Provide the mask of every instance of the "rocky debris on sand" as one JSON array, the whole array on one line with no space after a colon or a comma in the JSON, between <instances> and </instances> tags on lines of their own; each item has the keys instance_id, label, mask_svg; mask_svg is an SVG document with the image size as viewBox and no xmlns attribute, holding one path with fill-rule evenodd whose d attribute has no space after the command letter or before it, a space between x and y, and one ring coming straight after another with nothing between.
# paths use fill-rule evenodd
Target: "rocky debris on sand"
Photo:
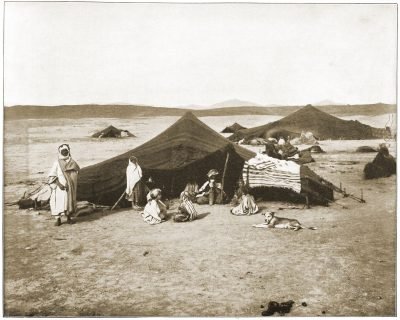
<instances>
[{"instance_id":1,"label":"rocky debris on sand","mask_svg":"<svg viewBox=\"0 0 400 320\"><path fill-rule=\"evenodd\" d=\"M143 254L143 256L147 256L150 252L149 251L145 251Z\"/></svg>"},{"instance_id":2,"label":"rocky debris on sand","mask_svg":"<svg viewBox=\"0 0 400 320\"><path fill-rule=\"evenodd\" d=\"M270 301L268 304L267 310L265 310L262 312L262 316L270 316L277 312L281 315L283 315L290 312L294 302L293 300L290 300L285 302L279 303L275 301Z\"/></svg>"},{"instance_id":3,"label":"rocky debris on sand","mask_svg":"<svg viewBox=\"0 0 400 320\"><path fill-rule=\"evenodd\" d=\"M80 245L76 247L71 250L71 252L75 255L81 255L83 251L83 245Z\"/></svg>"}]
</instances>

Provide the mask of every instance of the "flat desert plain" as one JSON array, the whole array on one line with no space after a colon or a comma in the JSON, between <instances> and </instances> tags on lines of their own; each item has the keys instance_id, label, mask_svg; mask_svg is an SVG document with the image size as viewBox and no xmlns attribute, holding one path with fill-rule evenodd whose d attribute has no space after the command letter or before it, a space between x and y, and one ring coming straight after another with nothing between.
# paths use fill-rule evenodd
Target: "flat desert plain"
<instances>
[{"instance_id":1,"label":"flat desert plain","mask_svg":"<svg viewBox=\"0 0 400 320\"><path fill-rule=\"evenodd\" d=\"M4 313L8 316L260 316L268 302L295 300L290 316L396 316L396 176L367 181L363 179L362 169L376 154L354 153L360 145L378 146L383 140L354 141L321 141L320 145L328 153L313 155L316 161L308 166L336 185L342 184L349 193L359 196L362 188L366 204L335 194L336 202L328 207L316 206L306 210L302 205L280 202L259 202L263 211L276 211L279 216L298 219L302 223L319 229L297 231L251 228L252 224L264 222L261 215L238 217L229 214L230 205L196 206L201 218L192 222L179 224L169 220L163 224L152 226L144 223L138 211L127 209L100 212L77 218L77 224L55 227L48 211L19 210L16 206L4 206ZM25 191L34 189L46 180L46 175L57 155L57 146L64 142L70 144L73 158L83 167L130 150L157 135L176 121L177 117L125 119L31 120L6 121L4 146L5 172L4 201L10 203L19 199ZM267 116L200 117L217 132L236 121L245 126L255 126L280 118ZM137 138L101 140L89 138L90 134L111 124L131 131ZM364 123L383 127L387 116L363 118ZM396 155L395 141L390 141L391 154ZM175 213L178 203L174 200L169 214ZM257 152L262 147L250 147Z\"/></svg>"}]
</instances>

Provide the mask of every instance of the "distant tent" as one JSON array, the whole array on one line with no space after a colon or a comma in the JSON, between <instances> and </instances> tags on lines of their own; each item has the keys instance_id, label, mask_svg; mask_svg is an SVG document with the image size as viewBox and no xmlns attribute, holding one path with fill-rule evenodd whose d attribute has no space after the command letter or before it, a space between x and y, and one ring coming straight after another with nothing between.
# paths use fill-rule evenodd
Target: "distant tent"
<instances>
[{"instance_id":1,"label":"distant tent","mask_svg":"<svg viewBox=\"0 0 400 320\"><path fill-rule=\"evenodd\" d=\"M255 153L231 142L210 128L195 117L192 113L188 112L174 124L156 137L136 148L121 155L91 166L82 169L79 175L77 196L79 200L84 200L99 204L111 205L115 203L126 187L126 170L129 156L133 155L137 157L144 174L144 180L151 176L168 197L176 197L184 188L189 177L193 177L200 183L205 180L207 172L212 168L217 169L222 175L227 156L229 154L225 179L224 191L232 197L237 180L241 176L244 162L254 157ZM316 193L320 192L305 174L302 178L302 185Z\"/></svg>"},{"instance_id":2,"label":"distant tent","mask_svg":"<svg viewBox=\"0 0 400 320\"><path fill-rule=\"evenodd\" d=\"M93 138L119 138L125 136L131 137L135 137L135 135L134 135L127 130L125 130L119 129L111 125L106 128L92 135Z\"/></svg>"},{"instance_id":3,"label":"distant tent","mask_svg":"<svg viewBox=\"0 0 400 320\"><path fill-rule=\"evenodd\" d=\"M245 129L246 129L246 128L235 122L233 125L227 127L220 132L223 133L234 133L240 130Z\"/></svg>"},{"instance_id":4,"label":"distant tent","mask_svg":"<svg viewBox=\"0 0 400 320\"><path fill-rule=\"evenodd\" d=\"M276 131L291 132L290 136L292 138L300 135L302 131L311 131L315 137L321 140L332 139L366 139L383 138L385 135L385 130L376 128L363 124L356 120L352 120L348 121L337 118L310 105L307 105L301 109L277 121L260 126L238 131L228 138L230 141L238 141L245 138L252 138L256 137L267 138Z\"/></svg>"},{"instance_id":5,"label":"distant tent","mask_svg":"<svg viewBox=\"0 0 400 320\"><path fill-rule=\"evenodd\" d=\"M356 149L357 154L358 153L375 153L379 151L375 148L368 146L361 146Z\"/></svg>"},{"instance_id":6,"label":"distant tent","mask_svg":"<svg viewBox=\"0 0 400 320\"><path fill-rule=\"evenodd\" d=\"M326 153L319 145L316 145L312 146L303 150L303 151L307 151L311 153Z\"/></svg>"}]
</instances>

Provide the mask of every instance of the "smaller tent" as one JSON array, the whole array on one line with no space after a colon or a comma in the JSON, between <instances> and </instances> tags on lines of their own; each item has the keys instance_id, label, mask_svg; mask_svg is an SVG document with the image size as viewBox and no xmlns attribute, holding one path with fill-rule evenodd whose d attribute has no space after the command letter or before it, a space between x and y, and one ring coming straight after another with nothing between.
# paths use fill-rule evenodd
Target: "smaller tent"
<instances>
[{"instance_id":1,"label":"smaller tent","mask_svg":"<svg viewBox=\"0 0 400 320\"><path fill-rule=\"evenodd\" d=\"M106 128L93 134L91 137L96 138L113 138L130 137L135 137L135 135L134 135L127 130L125 130L119 129L111 125Z\"/></svg>"},{"instance_id":2,"label":"smaller tent","mask_svg":"<svg viewBox=\"0 0 400 320\"><path fill-rule=\"evenodd\" d=\"M233 125L229 126L228 126L220 132L223 133L234 133L238 131L244 129L248 129L235 122Z\"/></svg>"},{"instance_id":3,"label":"smaller tent","mask_svg":"<svg viewBox=\"0 0 400 320\"><path fill-rule=\"evenodd\" d=\"M307 151L311 153L326 153L319 145L316 145L312 146L303 150L302 151L302 152L306 152Z\"/></svg>"},{"instance_id":4,"label":"smaller tent","mask_svg":"<svg viewBox=\"0 0 400 320\"><path fill-rule=\"evenodd\" d=\"M369 146L361 146L356 149L357 154L358 153L376 153L377 151L377 149Z\"/></svg>"}]
</instances>

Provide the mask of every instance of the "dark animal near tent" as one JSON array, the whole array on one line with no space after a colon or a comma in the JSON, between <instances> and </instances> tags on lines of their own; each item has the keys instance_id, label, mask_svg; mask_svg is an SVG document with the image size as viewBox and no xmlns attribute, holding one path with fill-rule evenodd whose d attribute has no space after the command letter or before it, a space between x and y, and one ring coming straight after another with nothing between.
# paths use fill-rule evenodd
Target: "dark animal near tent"
<instances>
[{"instance_id":1,"label":"dark animal near tent","mask_svg":"<svg viewBox=\"0 0 400 320\"><path fill-rule=\"evenodd\" d=\"M388 177L392 175L392 174L396 174L396 161L393 156L390 155L387 146L381 146L375 158L372 162L366 164L364 168L364 175L366 179L371 179L383 177Z\"/></svg>"}]
</instances>

